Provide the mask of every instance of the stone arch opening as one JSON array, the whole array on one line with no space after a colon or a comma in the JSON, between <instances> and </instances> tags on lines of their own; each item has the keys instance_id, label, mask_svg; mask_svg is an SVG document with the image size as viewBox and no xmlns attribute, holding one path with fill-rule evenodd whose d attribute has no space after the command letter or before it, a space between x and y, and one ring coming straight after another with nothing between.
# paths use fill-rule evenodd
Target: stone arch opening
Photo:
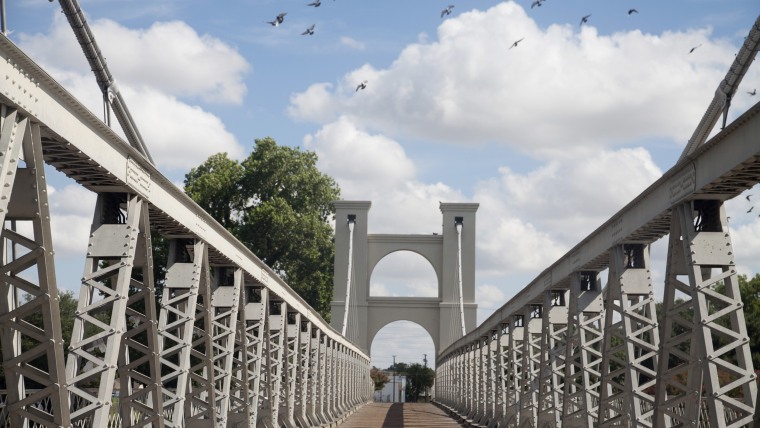
<instances>
[{"instance_id":1,"label":"stone arch opening","mask_svg":"<svg viewBox=\"0 0 760 428\"><path fill-rule=\"evenodd\" d=\"M421 254L410 250L399 250L390 253L382 258L374 267L370 273L370 280L369 297L439 297L440 279L431 262Z\"/></svg>"},{"instance_id":2,"label":"stone arch opening","mask_svg":"<svg viewBox=\"0 0 760 428\"><path fill-rule=\"evenodd\" d=\"M435 345L431 334L421 325L411 321L399 320L384 325L371 339L370 352L371 364L381 369L385 369L392 365L394 355L397 362L410 364L416 363L423 364L426 357L428 367L435 368Z\"/></svg>"}]
</instances>

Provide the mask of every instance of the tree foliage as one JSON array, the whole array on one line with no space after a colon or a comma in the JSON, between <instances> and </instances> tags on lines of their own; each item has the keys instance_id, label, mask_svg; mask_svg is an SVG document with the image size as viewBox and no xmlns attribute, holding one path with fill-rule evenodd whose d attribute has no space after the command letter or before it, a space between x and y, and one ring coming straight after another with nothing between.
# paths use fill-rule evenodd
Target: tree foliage
<instances>
[{"instance_id":1,"label":"tree foliage","mask_svg":"<svg viewBox=\"0 0 760 428\"><path fill-rule=\"evenodd\" d=\"M406 364L408 363L399 362L390 366L387 370L399 375L406 376L406 400L412 402L417 401L417 399L427 393L434 383L435 374L434 370L418 363Z\"/></svg>"},{"instance_id":2,"label":"tree foliage","mask_svg":"<svg viewBox=\"0 0 760 428\"><path fill-rule=\"evenodd\" d=\"M370 371L370 377L374 383L374 391L382 390L385 385L391 380L386 373L382 371L375 367L372 367Z\"/></svg>"},{"instance_id":3,"label":"tree foliage","mask_svg":"<svg viewBox=\"0 0 760 428\"><path fill-rule=\"evenodd\" d=\"M332 202L340 198L339 187L333 179L317 170L317 153L279 145L272 138L256 139L252 154L240 163L231 159L224 153L213 155L197 168L193 168L185 177L185 192L275 271L303 298L328 321L332 294L334 247L332 229L329 223L334 212Z\"/></svg>"}]
</instances>

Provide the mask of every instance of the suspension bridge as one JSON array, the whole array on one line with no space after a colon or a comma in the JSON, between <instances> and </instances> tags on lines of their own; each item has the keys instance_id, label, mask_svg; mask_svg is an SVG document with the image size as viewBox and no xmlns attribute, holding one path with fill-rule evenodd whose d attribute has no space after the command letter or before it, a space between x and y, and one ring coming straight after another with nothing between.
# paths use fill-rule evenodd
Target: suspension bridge
<instances>
[{"instance_id":1,"label":"suspension bridge","mask_svg":"<svg viewBox=\"0 0 760 428\"><path fill-rule=\"evenodd\" d=\"M453 416L471 426L496 427L516 426L739 427L757 426L758 393L724 203L760 181L760 103L726 124L731 98L758 51L760 17L755 24L678 162L651 186L550 266L480 325L475 326L474 281L475 204L441 204L443 232L435 236L367 235L368 202L336 202L336 260L332 326L324 321L284 281L156 169L75 1L60 1L96 76L110 117L111 108L125 132L127 142L95 116L4 35L0 35L0 214L3 227L0 266L0 331L5 389L0 401L0 425L14 427L298 427L339 425L373 398L368 344L384 324L411 316L431 334L436 348L435 400ZM55 168L97 196L70 345L65 357L45 168ZM419 252L433 264L439 279L439 297L397 300L368 297L366 283L375 262L398 248ZM656 296L651 283L649 245L667 236L669 241L664 294ZM160 301L156 304L151 241L156 234L169 241L166 283ZM722 116L722 130L707 139ZM662 301L661 319L655 315L657 302Z\"/></svg>"}]
</instances>

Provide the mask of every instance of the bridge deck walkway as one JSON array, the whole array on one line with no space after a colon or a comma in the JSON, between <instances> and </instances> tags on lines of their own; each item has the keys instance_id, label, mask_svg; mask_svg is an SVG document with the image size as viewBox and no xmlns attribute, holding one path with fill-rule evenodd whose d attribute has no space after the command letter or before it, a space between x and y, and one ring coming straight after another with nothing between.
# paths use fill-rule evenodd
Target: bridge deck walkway
<instances>
[{"instance_id":1,"label":"bridge deck walkway","mask_svg":"<svg viewBox=\"0 0 760 428\"><path fill-rule=\"evenodd\" d=\"M446 414L443 410L431 403L376 403L372 402L362 407L340 424L338 428L423 428L432 427L441 428L461 426L457 421Z\"/></svg>"}]
</instances>

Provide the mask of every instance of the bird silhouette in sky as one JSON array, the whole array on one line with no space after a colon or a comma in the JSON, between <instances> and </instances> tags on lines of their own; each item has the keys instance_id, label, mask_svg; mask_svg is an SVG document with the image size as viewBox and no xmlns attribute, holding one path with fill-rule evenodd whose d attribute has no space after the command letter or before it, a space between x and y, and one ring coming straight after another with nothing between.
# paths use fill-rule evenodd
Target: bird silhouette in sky
<instances>
[{"instance_id":1,"label":"bird silhouette in sky","mask_svg":"<svg viewBox=\"0 0 760 428\"><path fill-rule=\"evenodd\" d=\"M634 13L638 13L638 11L634 8L630 8L632 9L629 9L627 13L628 15L632 15Z\"/></svg>"},{"instance_id":2,"label":"bird silhouette in sky","mask_svg":"<svg viewBox=\"0 0 760 428\"><path fill-rule=\"evenodd\" d=\"M745 196L745 199L748 201L750 201L750 199L752 195L753 194L749 194Z\"/></svg>"},{"instance_id":3,"label":"bird silhouette in sky","mask_svg":"<svg viewBox=\"0 0 760 428\"><path fill-rule=\"evenodd\" d=\"M287 13L281 13L277 15L277 17L272 21L267 21L269 24L276 27L280 25L284 20L284 18Z\"/></svg>"},{"instance_id":4,"label":"bird silhouette in sky","mask_svg":"<svg viewBox=\"0 0 760 428\"><path fill-rule=\"evenodd\" d=\"M366 88L367 80L365 80L357 86L355 92L357 92Z\"/></svg>"},{"instance_id":5,"label":"bird silhouette in sky","mask_svg":"<svg viewBox=\"0 0 760 428\"><path fill-rule=\"evenodd\" d=\"M448 5L446 8L441 11L441 18L443 18L443 17L451 14L452 13L452 9L456 6L452 5Z\"/></svg>"},{"instance_id":6,"label":"bird silhouette in sky","mask_svg":"<svg viewBox=\"0 0 760 428\"><path fill-rule=\"evenodd\" d=\"M321 4L321 0L316 0L313 2L306 5L308 6L319 7Z\"/></svg>"},{"instance_id":7,"label":"bird silhouette in sky","mask_svg":"<svg viewBox=\"0 0 760 428\"><path fill-rule=\"evenodd\" d=\"M751 91L747 91L748 94L752 96L755 96L756 94L756 89L752 89L754 90L750 92Z\"/></svg>"},{"instance_id":8,"label":"bird silhouette in sky","mask_svg":"<svg viewBox=\"0 0 760 428\"><path fill-rule=\"evenodd\" d=\"M695 46L690 49L689 54L693 53L696 49L700 47L703 44L698 44L700 45Z\"/></svg>"},{"instance_id":9,"label":"bird silhouette in sky","mask_svg":"<svg viewBox=\"0 0 760 428\"><path fill-rule=\"evenodd\" d=\"M534 0L531 5L531 9L537 6L540 7L545 0Z\"/></svg>"},{"instance_id":10,"label":"bird silhouette in sky","mask_svg":"<svg viewBox=\"0 0 760 428\"><path fill-rule=\"evenodd\" d=\"M751 213L754 208L754 206L751 206L747 212L747 213Z\"/></svg>"},{"instance_id":11,"label":"bird silhouette in sky","mask_svg":"<svg viewBox=\"0 0 760 428\"><path fill-rule=\"evenodd\" d=\"M583 25L583 24L588 22L588 18L592 15L590 14L583 16L580 22L579 26Z\"/></svg>"},{"instance_id":12,"label":"bird silhouette in sky","mask_svg":"<svg viewBox=\"0 0 760 428\"><path fill-rule=\"evenodd\" d=\"M517 45L523 40L525 39L523 38L520 39L516 41L511 45L509 49L519 46Z\"/></svg>"},{"instance_id":13,"label":"bird silhouette in sky","mask_svg":"<svg viewBox=\"0 0 760 428\"><path fill-rule=\"evenodd\" d=\"M315 24L313 24L302 33L300 34L305 35L313 35L314 33Z\"/></svg>"}]
</instances>

